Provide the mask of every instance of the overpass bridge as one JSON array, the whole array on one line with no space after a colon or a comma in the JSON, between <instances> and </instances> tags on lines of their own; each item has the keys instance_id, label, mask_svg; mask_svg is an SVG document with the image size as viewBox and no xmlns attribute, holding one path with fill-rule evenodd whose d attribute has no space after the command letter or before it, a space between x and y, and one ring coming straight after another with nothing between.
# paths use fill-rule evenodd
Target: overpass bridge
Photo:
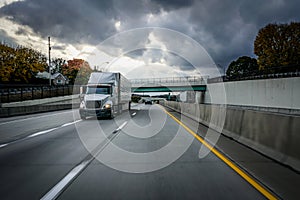
<instances>
[{"instance_id":1,"label":"overpass bridge","mask_svg":"<svg viewBox=\"0 0 300 200\"><path fill-rule=\"evenodd\" d=\"M136 79L132 79L130 80L132 84L132 92L136 93L153 92L170 92L191 91L206 91L207 77L197 76L183 76L181 77L172 77L158 78Z\"/></svg>"}]
</instances>

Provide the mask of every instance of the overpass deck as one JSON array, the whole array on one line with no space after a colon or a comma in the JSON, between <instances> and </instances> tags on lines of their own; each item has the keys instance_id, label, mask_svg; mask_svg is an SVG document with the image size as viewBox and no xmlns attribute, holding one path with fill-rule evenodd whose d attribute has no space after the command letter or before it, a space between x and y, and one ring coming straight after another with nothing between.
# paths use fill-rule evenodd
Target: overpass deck
<instances>
[{"instance_id":1,"label":"overpass deck","mask_svg":"<svg viewBox=\"0 0 300 200\"><path fill-rule=\"evenodd\" d=\"M206 89L207 77L195 76L187 76L183 77L172 77L160 78L138 79L132 79L130 80L132 84L132 92L168 92L189 91L206 91Z\"/></svg>"}]
</instances>

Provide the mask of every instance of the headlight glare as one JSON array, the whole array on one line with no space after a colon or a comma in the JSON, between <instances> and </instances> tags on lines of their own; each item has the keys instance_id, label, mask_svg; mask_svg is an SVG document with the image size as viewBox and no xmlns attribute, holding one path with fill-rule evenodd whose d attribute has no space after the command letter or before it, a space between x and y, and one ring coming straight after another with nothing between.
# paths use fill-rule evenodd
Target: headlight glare
<instances>
[{"instance_id":1,"label":"headlight glare","mask_svg":"<svg viewBox=\"0 0 300 200\"><path fill-rule=\"evenodd\" d=\"M111 108L111 104L106 104L105 107L107 109Z\"/></svg>"},{"instance_id":2,"label":"headlight glare","mask_svg":"<svg viewBox=\"0 0 300 200\"><path fill-rule=\"evenodd\" d=\"M80 104L80 108L83 108L81 109L85 108L85 104L83 100Z\"/></svg>"}]
</instances>

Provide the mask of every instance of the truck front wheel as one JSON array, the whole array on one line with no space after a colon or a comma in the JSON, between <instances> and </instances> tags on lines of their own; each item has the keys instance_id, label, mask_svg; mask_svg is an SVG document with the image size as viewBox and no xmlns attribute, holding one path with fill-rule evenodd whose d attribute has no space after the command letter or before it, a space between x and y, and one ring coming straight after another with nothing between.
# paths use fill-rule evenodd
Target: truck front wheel
<instances>
[{"instance_id":1,"label":"truck front wheel","mask_svg":"<svg viewBox=\"0 0 300 200\"><path fill-rule=\"evenodd\" d=\"M114 110L112 109L111 108L110 119L113 119L115 117L114 114Z\"/></svg>"}]
</instances>

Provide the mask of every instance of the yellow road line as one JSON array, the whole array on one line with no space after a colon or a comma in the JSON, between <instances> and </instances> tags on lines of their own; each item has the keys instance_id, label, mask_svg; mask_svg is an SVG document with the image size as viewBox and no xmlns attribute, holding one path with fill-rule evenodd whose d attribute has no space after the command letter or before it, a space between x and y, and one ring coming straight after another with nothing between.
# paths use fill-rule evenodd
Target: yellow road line
<instances>
[{"instance_id":1,"label":"yellow road line","mask_svg":"<svg viewBox=\"0 0 300 200\"><path fill-rule=\"evenodd\" d=\"M217 150L211 145L208 143L202 138L194 132L188 127L174 116L163 108L164 112L166 113L174 120L192 135L199 141L204 145L219 158L224 162L237 173L255 188L267 198L273 200L277 199L274 195L269 192L266 188L257 182L247 174L243 171L236 165L227 158Z\"/></svg>"}]
</instances>

